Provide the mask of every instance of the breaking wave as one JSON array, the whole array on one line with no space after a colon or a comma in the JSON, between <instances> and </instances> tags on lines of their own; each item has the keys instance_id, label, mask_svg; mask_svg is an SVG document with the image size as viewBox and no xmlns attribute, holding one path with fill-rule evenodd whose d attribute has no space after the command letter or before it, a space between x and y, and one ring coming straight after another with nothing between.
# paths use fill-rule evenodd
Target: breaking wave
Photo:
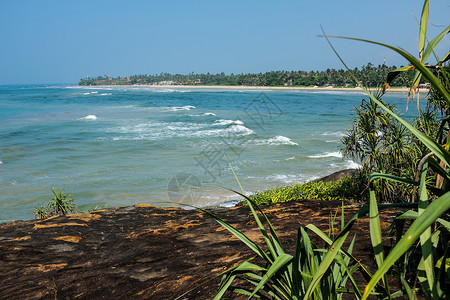
<instances>
[{"instance_id":1,"label":"breaking wave","mask_svg":"<svg viewBox=\"0 0 450 300\"><path fill-rule=\"evenodd\" d=\"M339 152L328 152L324 154L312 155L307 157L310 158L327 158L332 157L337 158L341 158L344 156Z\"/></svg>"},{"instance_id":2,"label":"breaking wave","mask_svg":"<svg viewBox=\"0 0 450 300\"><path fill-rule=\"evenodd\" d=\"M97 120L97 117L94 115L88 115L86 116L79 119L81 120Z\"/></svg>"},{"instance_id":3,"label":"breaking wave","mask_svg":"<svg viewBox=\"0 0 450 300\"><path fill-rule=\"evenodd\" d=\"M220 126L224 126L233 124L236 125L244 125L244 122L240 120L216 120L214 124L215 125Z\"/></svg>"}]
</instances>

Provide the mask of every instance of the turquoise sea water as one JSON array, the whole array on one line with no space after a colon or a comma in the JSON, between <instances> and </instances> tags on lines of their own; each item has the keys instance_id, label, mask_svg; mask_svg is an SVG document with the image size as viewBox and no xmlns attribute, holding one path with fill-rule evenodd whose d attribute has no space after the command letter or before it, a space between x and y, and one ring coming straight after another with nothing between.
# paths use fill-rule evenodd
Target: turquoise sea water
<instances>
[{"instance_id":1,"label":"turquoise sea water","mask_svg":"<svg viewBox=\"0 0 450 300\"><path fill-rule=\"evenodd\" d=\"M1 86L0 92L0 222L33 218L33 208L50 201L52 187L61 188L75 198L80 208L125 206L144 202L162 206L173 205L167 202L180 202L200 206L213 205L239 199L235 194L219 187L239 188L224 156L225 152L246 193L306 181L357 165L339 153L340 140L349 126L354 105L358 105L365 96L360 92L275 90L277 91L135 87L85 88L70 86ZM388 94L385 100L405 108L405 94Z\"/></svg>"}]
</instances>

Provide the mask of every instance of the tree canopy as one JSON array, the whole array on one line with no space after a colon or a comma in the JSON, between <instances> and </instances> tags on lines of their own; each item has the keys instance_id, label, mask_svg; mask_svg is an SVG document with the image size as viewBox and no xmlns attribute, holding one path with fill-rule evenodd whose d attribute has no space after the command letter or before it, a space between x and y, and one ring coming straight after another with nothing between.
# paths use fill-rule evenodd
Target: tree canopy
<instances>
[{"instance_id":1,"label":"tree canopy","mask_svg":"<svg viewBox=\"0 0 450 300\"><path fill-rule=\"evenodd\" d=\"M85 86L94 85L133 85L137 84L164 85L192 85L255 86L318 86L355 87L355 83L351 77L349 71L332 69L328 69L324 71L272 71L264 73L252 74L233 74L226 75L225 73L211 74L210 73L202 74L191 73L186 75L178 74L161 73L154 75L134 75L126 77L121 77L99 76L95 78L80 79L79 85ZM356 68L352 71L363 85L370 87L375 87L383 82L389 72L398 68L394 66L379 65L377 66L370 63L360 68ZM411 72L403 72L393 81L392 86L407 86L411 85L414 74Z\"/></svg>"}]
</instances>

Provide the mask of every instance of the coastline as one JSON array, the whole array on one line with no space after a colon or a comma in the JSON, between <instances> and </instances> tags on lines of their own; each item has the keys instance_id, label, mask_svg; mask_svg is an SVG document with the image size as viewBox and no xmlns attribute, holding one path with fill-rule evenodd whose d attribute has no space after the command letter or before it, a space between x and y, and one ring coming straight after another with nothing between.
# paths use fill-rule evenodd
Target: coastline
<instances>
[{"instance_id":1,"label":"coastline","mask_svg":"<svg viewBox=\"0 0 450 300\"><path fill-rule=\"evenodd\" d=\"M360 92L364 92L363 88L357 87L353 88L337 87L310 87L288 86L220 86L198 85L141 85L137 84L135 85L104 85L82 86L78 85L75 87L84 88L109 88L113 87L134 88L159 88L184 89L188 88L197 89L211 89L234 90L288 90L321 91L339 91ZM389 88L386 92L401 92L405 93L409 92L409 88L402 87L400 88ZM428 92L430 89L419 89L419 92ZM368 88L371 91L376 89Z\"/></svg>"}]
</instances>

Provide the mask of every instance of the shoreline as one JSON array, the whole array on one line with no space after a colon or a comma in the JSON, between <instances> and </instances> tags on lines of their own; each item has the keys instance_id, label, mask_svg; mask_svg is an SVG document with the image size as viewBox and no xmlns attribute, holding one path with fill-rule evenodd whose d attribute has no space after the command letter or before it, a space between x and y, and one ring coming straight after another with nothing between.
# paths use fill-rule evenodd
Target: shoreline
<instances>
[{"instance_id":1,"label":"shoreline","mask_svg":"<svg viewBox=\"0 0 450 300\"><path fill-rule=\"evenodd\" d=\"M198 85L141 85L137 84L135 85L103 85L83 86L77 85L74 87L83 88L109 88L113 87L134 88L163 88L184 89L188 88L197 89L211 89L234 90L288 90L321 91L339 91L360 92L364 92L363 88L358 87L354 88L336 87L311 87L289 86L220 86ZM390 88L385 92L401 92L405 93L409 92L409 88L401 87L397 88ZM430 89L419 89L419 92L428 92ZM372 91L376 89L369 88L368 91Z\"/></svg>"}]
</instances>

